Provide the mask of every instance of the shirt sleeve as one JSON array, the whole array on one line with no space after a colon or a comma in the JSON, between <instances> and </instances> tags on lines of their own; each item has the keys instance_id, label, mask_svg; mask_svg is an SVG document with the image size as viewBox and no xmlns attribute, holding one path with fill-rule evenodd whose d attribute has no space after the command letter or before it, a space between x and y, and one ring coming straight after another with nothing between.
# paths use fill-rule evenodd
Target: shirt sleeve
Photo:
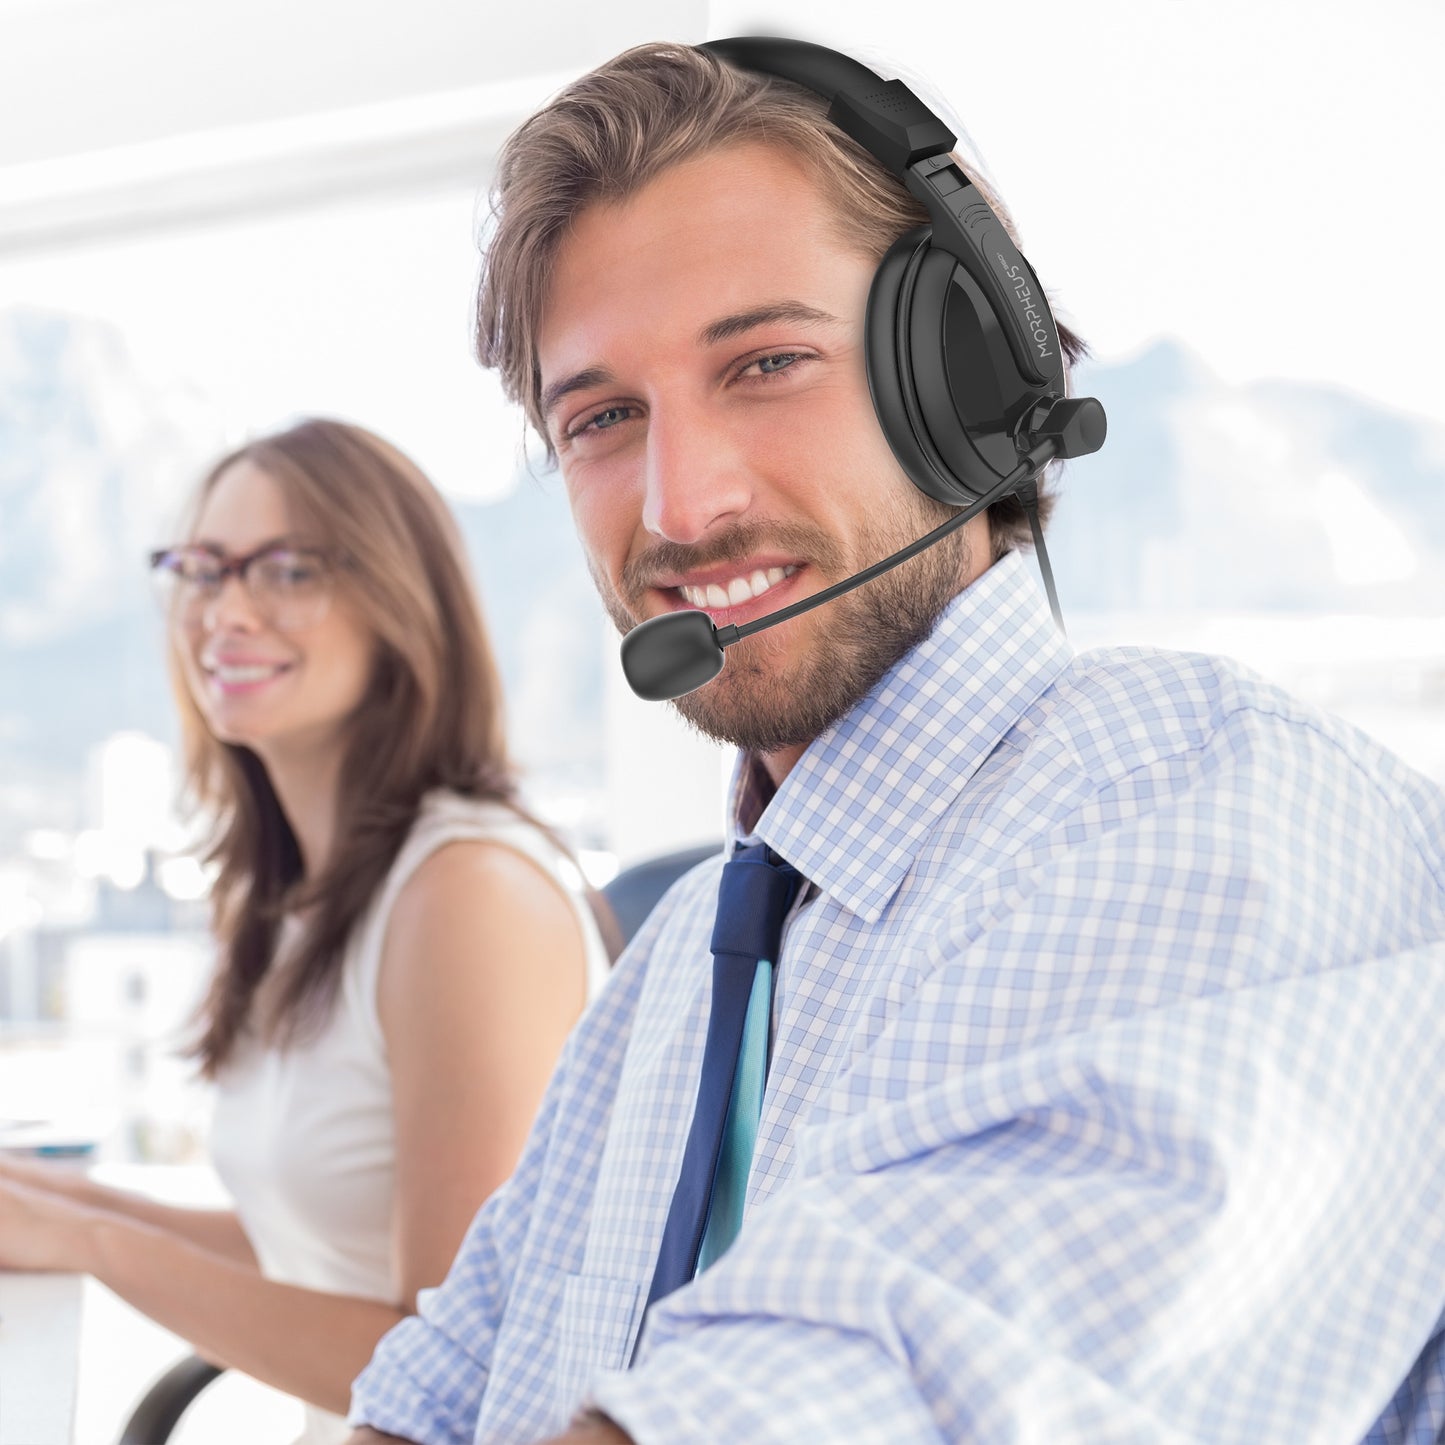
<instances>
[{"instance_id":1,"label":"shirt sleeve","mask_svg":"<svg viewBox=\"0 0 1445 1445\"><path fill-rule=\"evenodd\" d=\"M958 926L892 1013L855 1041L847 1065L799 1125L790 1180L755 1208L724 1259L651 1311L635 1370L598 1377L590 1400L641 1442L953 1441L1238 1442L1365 1439L1433 1340L1441 1373L1445 1248L1438 1203L1445 1195L1445 1078L1440 1041L1445 991L1445 912L1434 864L1397 828L1367 826L1368 796L1339 814L1289 798L1299 828L1274 824L1285 802L1257 769L1231 790L1188 790L1179 805L1100 835L1072 815L1060 834L1094 836L1043 866L1026 856Z\"/></svg>"}]
</instances>

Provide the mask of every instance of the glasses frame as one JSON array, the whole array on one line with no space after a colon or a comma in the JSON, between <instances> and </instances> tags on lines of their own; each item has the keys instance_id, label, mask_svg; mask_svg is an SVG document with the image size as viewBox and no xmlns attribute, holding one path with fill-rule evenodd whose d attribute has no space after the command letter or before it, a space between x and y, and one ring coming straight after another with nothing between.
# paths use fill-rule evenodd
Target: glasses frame
<instances>
[{"instance_id":1,"label":"glasses frame","mask_svg":"<svg viewBox=\"0 0 1445 1445\"><path fill-rule=\"evenodd\" d=\"M229 557L218 549L202 544L182 544L156 549L149 553L149 569L154 578L167 568L168 559L184 554L203 554L216 560L218 575L214 591L196 591L193 598L201 610L218 600L228 580L233 576L240 581L248 597L271 625L282 631L298 631L317 624L326 616L331 606L333 577L328 576L324 605L314 618L302 624L288 626L279 621L252 586L250 570L255 562L278 553L292 554L318 559L335 571L347 566L347 557L335 549L322 546L291 543L280 539L269 542L247 553ZM182 622L179 613L168 609L172 626ZM184 581L177 576L177 582L184 586Z\"/></svg>"}]
</instances>

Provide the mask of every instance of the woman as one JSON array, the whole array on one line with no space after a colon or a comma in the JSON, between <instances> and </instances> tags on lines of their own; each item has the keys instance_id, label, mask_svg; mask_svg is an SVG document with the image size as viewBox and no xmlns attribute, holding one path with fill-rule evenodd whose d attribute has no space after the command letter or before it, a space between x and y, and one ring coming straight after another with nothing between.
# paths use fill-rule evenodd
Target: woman
<instances>
[{"instance_id":1,"label":"woman","mask_svg":"<svg viewBox=\"0 0 1445 1445\"><path fill-rule=\"evenodd\" d=\"M202 483L188 542L152 558L167 604L170 658L183 722L190 790L217 822L210 859L220 865L212 902L219 963L200 1016L198 1064L218 1086L212 1153L237 1207L217 1212L171 1208L37 1165L0 1165L0 1266L87 1271L215 1362L242 1370L309 1403L307 1442L342 1438L350 1383L383 1333L415 1307L418 1289L440 1282L478 1205L511 1173L562 1042L607 969L607 951L569 859L518 805L504 746L498 677L448 509L415 465L358 427L314 419L225 456Z\"/></svg>"}]
</instances>

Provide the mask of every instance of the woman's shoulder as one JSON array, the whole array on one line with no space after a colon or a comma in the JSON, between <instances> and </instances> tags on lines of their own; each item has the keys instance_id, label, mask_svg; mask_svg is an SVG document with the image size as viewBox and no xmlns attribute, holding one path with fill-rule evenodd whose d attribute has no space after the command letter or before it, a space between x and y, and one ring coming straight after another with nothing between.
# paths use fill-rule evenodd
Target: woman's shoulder
<instances>
[{"instance_id":1,"label":"woman's shoulder","mask_svg":"<svg viewBox=\"0 0 1445 1445\"><path fill-rule=\"evenodd\" d=\"M526 952L540 969L539 956L555 953L564 961L580 924L585 966L585 996L592 997L605 979L608 955L587 899L585 880L576 865L544 829L501 803L452 795L428 795L388 882L389 901L377 918L372 943L375 954L366 973L393 981L382 990L406 983L415 968L436 969L436 957L464 939L463 952L475 960Z\"/></svg>"},{"instance_id":2,"label":"woman's shoulder","mask_svg":"<svg viewBox=\"0 0 1445 1445\"><path fill-rule=\"evenodd\" d=\"M575 860L547 829L500 801L438 791L428 794L397 864L405 865L392 871L392 902L413 913L435 905L437 893L475 890L496 897L497 891L511 889L519 906L546 911L545 894L552 892L554 903L564 900L581 931L587 960L587 994L594 997L606 980L610 967L610 953L590 897L589 883ZM484 845L475 849L444 846L468 842ZM538 891L543 876L547 883Z\"/></svg>"},{"instance_id":3,"label":"woman's shoulder","mask_svg":"<svg viewBox=\"0 0 1445 1445\"><path fill-rule=\"evenodd\" d=\"M527 856L571 890L581 888L581 875L575 864L543 828L500 800L473 797L438 789L424 796L416 819L392 869L394 879L399 872L409 878L425 860L449 842L497 843Z\"/></svg>"},{"instance_id":4,"label":"woman's shoulder","mask_svg":"<svg viewBox=\"0 0 1445 1445\"><path fill-rule=\"evenodd\" d=\"M544 893L560 895L581 920L591 953L597 925L588 900L588 884L576 862L545 828L501 801L438 791L425 796L415 822L394 863L374 907L371 922L378 935L397 914L430 910L450 894L483 892L492 895L510 888L540 907L537 887L545 877Z\"/></svg>"},{"instance_id":5,"label":"woman's shoulder","mask_svg":"<svg viewBox=\"0 0 1445 1445\"><path fill-rule=\"evenodd\" d=\"M504 830L514 825L531 826L509 805L495 798L475 797L445 789L435 789L422 797L410 835L409 840L436 830L454 827L474 828L482 832L498 829Z\"/></svg>"}]
</instances>

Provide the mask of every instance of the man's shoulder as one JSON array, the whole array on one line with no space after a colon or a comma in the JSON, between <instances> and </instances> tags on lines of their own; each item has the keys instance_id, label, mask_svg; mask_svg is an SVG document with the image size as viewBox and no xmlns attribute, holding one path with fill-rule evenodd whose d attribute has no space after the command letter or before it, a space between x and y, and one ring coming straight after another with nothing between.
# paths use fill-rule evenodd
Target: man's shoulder
<instances>
[{"instance_id":1,"label":"man's shoulder","mask_svg":"<svg viewBox=\"0 0 1445 1445\"><path fill-rule=\"evenodd\" d=\"M1371 911L1392 918L1406 897L1436 900L1445 878L1445 792L1357 729L1224 657L1119 647L1075 658L989 759L975 787L965 790L934 833L919 875L927 881L929 948L960 957L989 933L1012 959L1021 936L1035 943L1069 936L1070 958L1095 946L1113 950L1125 939L1175 961L1203 939L1199 978L1215 978L1212 953L1222 918L1232 928L1248 915L1251 935L1272 949L1292 929L1297 944L1305 926L1347 939L1362 937L1359 919ZM1228 962L1237 952L1221 943L1217 957ZM1319 958L1337 956L1321 944Z\"/></svg>"},{"instance_id":2,"label":"man's shoulder","mask_svg":"<svg viewBox=\"0 0 1445 1445\"><path fill-rule=\"evenodd\" d=\"M1220 838L1248 817L1308 831L1330 810L1408 833L1431 859L1435 872L1445 871L1445 790L1350 722L1293 694L1226 656L1129 647L1086 652L1074 659L1012 738L1013 768L1053 796L1050 826L1084 813L1100 824L1149 826L1150 816L1180 807L1210 812Z\"/></svg>"},{"instance_id":3,"label":"man's shoulder","mask_svg":"<svg viewBox=\"0 0 1445 1445\"><path fill-rule=\"evenodd\" d=\"M1066 741L1087 775L1100 784L1175 760L1225 749L1243 760L1310 743L1372 762L1382 752L1340 719L1295 696L1231 658L1204 653L1124 646L1092 650L1078 655L1043 698L1032 731L1036 738Z\"/></svg>"}]
</instances>

